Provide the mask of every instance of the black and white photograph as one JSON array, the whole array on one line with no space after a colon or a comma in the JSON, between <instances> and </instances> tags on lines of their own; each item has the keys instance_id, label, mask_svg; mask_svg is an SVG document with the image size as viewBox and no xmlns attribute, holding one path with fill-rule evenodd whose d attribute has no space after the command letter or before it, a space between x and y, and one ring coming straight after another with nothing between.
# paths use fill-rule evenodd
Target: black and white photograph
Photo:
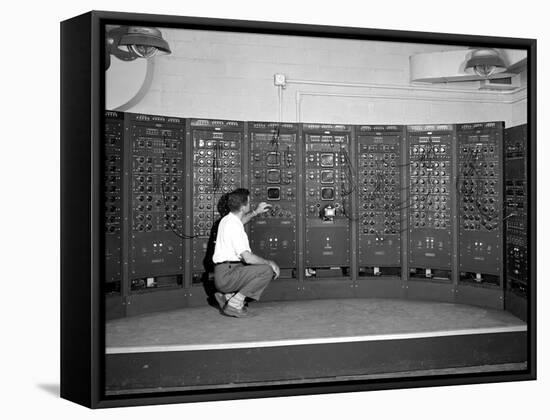
<instances>
[{"instance_id":1,"label":"black and white photograph","mask_svg":"<svg viewBox=\"0 0 550 420\"><path fill-rule=\"evenodd\" d=\"M479 39L458 44L393 40L327 36L272 33L273 28L259 26L246 31L148 26L113 20L104 26L105 51L104 176L104 239L105 396L386 379L529 372L530 217L528 96L529 74L528 48L479 45Z\"/></svg>"},{"instance_id":2,"label":"black and white photograph","mask_svg":"<svg viewBox=\"0 0 550 420\"><path fill-rule=\"evenodd\" d=\"M545 164L550 157L547 116L549 26L542 2L496 3L467 0L450 4L431 0L381 2L221 1L85 0L71 3L10 2L4 9L3 112L2 301L2 418L117 419L288 419L405 418L412 420L516 419L544 411L548 385L548 286L543 274L550 224L545 214L549 198Z\"/></svg>"}]
</instances>

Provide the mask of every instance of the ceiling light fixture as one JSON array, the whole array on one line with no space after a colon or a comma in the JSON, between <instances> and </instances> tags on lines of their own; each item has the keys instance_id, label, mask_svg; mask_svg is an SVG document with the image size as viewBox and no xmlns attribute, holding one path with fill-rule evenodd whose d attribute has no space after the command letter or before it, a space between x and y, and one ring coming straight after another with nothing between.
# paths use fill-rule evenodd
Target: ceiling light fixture
<instances>
[{"instance_id":1,"label":"ceiling light fixture","mask_svg":"<svg viewBox=\"0 0 550 420\"><path fill-rule=\"evenodd\" d=\"M481 48L473 50L470 59L466 62L465 69L466 70L472 69L479 77L487 78L496 73L498 73L506 70L506 66L498 51L492 48Z\"/></svg>"},{"instance_id":2,"label":"ceiling light fixture","mask_svg":"<svg viewBox=\"0 0 550 420\"><path fill-rule=\"evenodd\" d=\"M134 26L120 26L107 31L106 38L105 71L110 67L111 54L123 61L131 61L140 58L149 58L157 54L170 54L171 50L167 42L163 39L161 31L155 28Z\"/></svg>"}]
</instances>

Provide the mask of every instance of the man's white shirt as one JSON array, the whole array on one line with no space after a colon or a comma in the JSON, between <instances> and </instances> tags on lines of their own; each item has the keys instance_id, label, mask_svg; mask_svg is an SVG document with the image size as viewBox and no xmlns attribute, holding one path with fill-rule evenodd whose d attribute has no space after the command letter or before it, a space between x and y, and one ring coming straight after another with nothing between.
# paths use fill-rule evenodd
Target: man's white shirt
<instances>
[{"instance_id":1,"label":"man's white shirt","mask_svg":"<svg viewBox=\"0 0 550 420\"><path fill-rule=\"evenodd\" d=\"M213 263L219 263L227 261L237 261L241 260L240 254L246 251L251 252L248 237L245 231L244 226L240 219L234 214L230 212L230 213L223 217L219 224L213 258Z\"/></svg>"}]
</instances>

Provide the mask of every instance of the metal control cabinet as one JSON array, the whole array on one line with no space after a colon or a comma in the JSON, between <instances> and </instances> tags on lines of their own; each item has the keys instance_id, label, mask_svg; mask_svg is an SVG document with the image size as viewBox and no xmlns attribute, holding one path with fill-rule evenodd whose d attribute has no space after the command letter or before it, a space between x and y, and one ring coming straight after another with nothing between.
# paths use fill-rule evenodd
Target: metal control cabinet
<instances>
[{"instance_id":1,"label":"metal control cabinet","mask_svg":"<svg viewBox=\"0 0 550 420\"><path fill-rule=\"evenodd\" d=\"M404 138L403 126L373 126L367 125L357 127L357 172L359 216L358 235L359 240L358 251L358 262L360 267L369 267L374 275L384 274L384 267L401 267L401 240L402 226L407 224L402 222L402 212L406 207L403 196L403 189L401 185L401 175L403 168L401 161L401 149Z\"/></svg>"},{"instance_id":2,"label":"metal control cabinet","mask_svg":"<svg viewBox=\"0 0 550 420\"><path fill-rule=\"evenodd\" d=\"M352 204L352 196L355 192L353 163L351 153L351 142L353 134L353 127L345 125L313 124L303 124L303 139L305 150L304 158L305 166L305 208L306 218L305 255L306 275L322 274L315 269L337 268L329 271L331 275L347 275L350 264L350 223L353 213Z\"/></svg>"},{"instance_id":3,"label":"metal control cabinet","mask_svg":"<svg viewBox=\"0 0 550 420\"><path fill-rule=\"evenodd\" d=\"M263 122L248 122L249 151L249 185L253 207L262 201L271 205L271 209L267 212L253 218L249 223L249 237L251 248L264 258L275 260L282 270L282 277L294 277L297 264L296 252L297 234L297 218L298 148L301 143L299 135L299 128L298 124Z\"/></svg>"},{"instance_id":4,"label":"metal control cabinet","mask_svg":"<svg viewBox=\"0 0 550 420\"><path fill-rule=\"evenodd\" d=\"M222 216L228 212L221 197L242 185L244 172L242 167L243 163L244 131L244 123L239 121L196 119L190 119L188 130L193 155L192 192L188 198L192 203L192 212L191 217L193 229L192 250L192 260L193 284L202 281L204 274L212 270L212 258L217 225Z\"/></svg>"},{"instance_id":5,"label":"metal control cabinet","mask_svg":"<svg viewBox=\"0 0 550 420\"><path fill-rule=\"evenodd\" d=\"M501 297L504 246L502 221L506 220L508 290L523 297L528 287L525 153L525 128L517 128L506 133L506 202L503 201L502 122L403 126L393 125L349 125L189 119L129 113L106 112L104 153L105 291L111 316L203 303L201 286L212 288L213 256L218 222L228 211L223 197L238 186L250 189L252 207L264 201L272 205L271 210L254 218L246 225L252 250L260 256L275 260L281 268L281 278L296 282L279 282L270 289L271 296L371 296L423 296L431 285L408 280L435 282L432 296L450 301L466 295L494 306ZM479 282L489 286L485 292L476 291Z\"/></svg>"},{"instance_id":6,"label":"metal control cabinet","mask_svg":"<svg viewBox=\"0 0 550 420\"><path fill-rule=\"evenodd\" d=\"M104 203L104 244L105 266L105 295L120 295L122 282L122 231L123 213L122 209L123 151L124 129L124 114L108 110L105 114L104 151L103 181Z\"/></svg>"},{"instance_id":7,"label":"metal control cabinet","mask_svg":"<svg viewBox=\"0 0 550 420\"><path fill-rule=\"evenodd\" d=\"M407 127L407 141L409 184L409 263L411 268L425 270L437 269L450 272L451 268L453 231L453 206L452 193L454 186L453 165L454 167L453 147L456 142L454 125L447 125L423 125ZM431 277L428 270L426 277Z\"/></svg>"},{"instance_id":8,"label":"metal control cabinet","mask_svg":"<svg viewBox=\"0 0 550 420\"><path fill-rule=\"evenodd\" d=\"M458 196L459 265L461 281L496 284L500 286L503 273L503 228L502 224L504 211L502 200L502 186L503 164L502 160L503 122L488 122L484 123L461 124L457 126L458 148L457 192Z\"/></svg>"},{"instance_id":9,"label":"metal control cabinet","mask_svg":"<svg viewBox=\"0 0 550 420\"><path fill-rule=\"evenodd\" d=\"M506 221L505 225L506 233L506 268L507 290L523 298L527 297L529 285L528 224L528 217L529 211L528 204L527 151L527 125L521 125L506 130L505 141L505 201Z\"/></svg>"},{"instance_id":10,"label":"metal control cabinet","mask_svg":"<svg viewBox=\"0 0 550 420\"><path fill-rule=\"evenodd\" d=\"M180 287L182 282L184 243L184 203L187 193L184 189L184 168L185 121L180 118L139 114L126 114L126 135L128 158L129 217L128 221L129 237L129 279L131 292L154 288Z\"/></svg>"}]
</instances>

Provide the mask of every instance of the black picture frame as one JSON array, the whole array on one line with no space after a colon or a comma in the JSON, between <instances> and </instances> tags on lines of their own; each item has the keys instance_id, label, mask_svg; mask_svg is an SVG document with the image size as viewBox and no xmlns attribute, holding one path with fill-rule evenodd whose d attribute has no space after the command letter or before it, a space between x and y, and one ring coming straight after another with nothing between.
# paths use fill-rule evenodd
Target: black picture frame
<instances>
[{"instance_id":1,"label":"black picture frame","mask_svg":"<svg viewBox=\"0 0 550 420\"><path fill-rule=\"evenodd\" d=\"M61 22L61 392L61 397L92 408L96 408L281 396L388 389L530 380L536 379L536 172L536 39L526 39L450 34L246 21L95 11ZM104 85L104 26L109 23L206 30L370 40L502 48L519 48L527 50L528 74L527 98L529 211L529 258L531 281L527 301L528 369L517 371L390 379L351 380L220 389L208 389L168 393L140 394L107 397L104 393L105 350L105 323L102 290L102 245L101 184L102 140L105 96Z\"/></svg>"}]
</instances>

